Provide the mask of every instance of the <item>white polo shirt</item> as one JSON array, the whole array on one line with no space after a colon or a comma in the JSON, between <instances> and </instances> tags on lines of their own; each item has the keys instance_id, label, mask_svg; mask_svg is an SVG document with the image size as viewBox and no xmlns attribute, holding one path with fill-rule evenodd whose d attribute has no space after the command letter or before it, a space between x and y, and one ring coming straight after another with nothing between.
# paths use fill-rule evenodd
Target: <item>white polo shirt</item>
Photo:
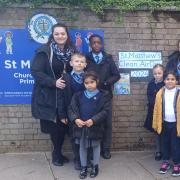
<instances>
[{"instance_id":1,"label":"white polo shirt","mask_svg":"<svg viewBox=\"0 0 180 180\"><path fill-rule=\"evenodd\" d=\"M166 88L165 89L164 100L165 98L165 106L164 110L165 108L165 112L164 115L165 113L165 118L164 120L168 122L176 122L176 120L174 108L174 104L175 96L177 88L176 87L170 90Z\"/></svg>"}]
</instances>

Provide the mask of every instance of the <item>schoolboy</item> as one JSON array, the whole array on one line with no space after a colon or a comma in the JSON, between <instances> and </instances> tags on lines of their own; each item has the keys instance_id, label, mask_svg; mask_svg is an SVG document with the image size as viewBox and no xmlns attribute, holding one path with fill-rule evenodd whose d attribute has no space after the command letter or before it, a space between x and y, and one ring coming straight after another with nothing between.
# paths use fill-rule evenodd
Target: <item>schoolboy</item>
<instances>
[{"instance_id":1,"label":"schoolboy","mask_svg":"<svg viewBox=\"0 0 180 180\"><path fill-rule=\"evenodd\" d=\"M111 98L113 97L112 90L114 83L118 81L120 77L119 71L115 64L113 60L112 55L108 54L104 51L102 50L103 48L103 41L102 37L96 34L94 34L89 37L90 46L92 50L90 53L88 53L86 57L87 61L87 65L86 70L89 71L94 71L98 74L100 78L99 87L101 89L106 90L111 94ZM112 138L112 98L111 100L111 104L107 119L105 125L104 138L103 136L101 151L102 157L105 159L109 159L111 158L110 149Z\"/></svg>"},{"instance_id":2,"label":"schoolboy","mask_svg":"<svg viewBox=\"0 0 180 180\"><path fill-rule=\"evenodd\" d=\"M74 93L81 91L85 89L84 87L83 80L84 68L85 68L87 64L86 63L86 59L84 55L80 53L76 53L72 55L70 63L70 66L72 66L72 70L70 74L69 75L67 86L69 86L68 91L68 95L70 98L70 102ZM71 135L71 142L74 156L74 167L76 170L80 170L81 166L80 163L79 150L79 146L77 143L76 145ZM70 124L70 136L72 132L72 127Z\"/></svg>"}]
</instances>

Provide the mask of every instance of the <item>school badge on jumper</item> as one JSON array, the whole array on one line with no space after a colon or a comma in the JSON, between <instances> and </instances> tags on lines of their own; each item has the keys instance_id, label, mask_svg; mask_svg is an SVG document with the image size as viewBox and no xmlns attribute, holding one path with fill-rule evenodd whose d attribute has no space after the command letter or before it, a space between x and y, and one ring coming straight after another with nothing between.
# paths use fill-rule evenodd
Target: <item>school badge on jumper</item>
<instances>
[{"instance_id":1,"label":"school badge on jumper","mask_svg":"<svg viewBox=\"0 0 180 180\"><path fill-rule=\"evenodd\" d=\"M51 29L53 25L57 23L56 19L53 17L46 14L36 14L38 15L34 15L31 19L28 25L28 29L31 37L32 37L32 39L39 43L43 44L47 42L50 34L51 34Z\"/></svg>"}]
</instances>

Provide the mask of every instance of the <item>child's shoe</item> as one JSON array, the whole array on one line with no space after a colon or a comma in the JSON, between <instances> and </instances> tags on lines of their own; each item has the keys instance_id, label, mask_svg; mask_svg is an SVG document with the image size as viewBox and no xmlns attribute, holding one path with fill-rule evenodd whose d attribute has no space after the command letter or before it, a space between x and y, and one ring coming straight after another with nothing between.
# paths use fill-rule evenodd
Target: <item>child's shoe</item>
<instances>
[{"instance_id":1,"label":"child's shoe","mask_svg":"<svg viewBox=\"0 0 180 180\"><path fill-rule=\"evenodd\" d=\"M168 169L170 169L170 165L169 162L163 162L161 165L161 167L159 171L160 174L164 174L167 173Z\"/></svg>"},{"instance_id":2,"label":"child's shoe","mask_svg":"<svg viewBox=\"0 0 180 180\"><path fill-rule=\"evenodd\" d=\"M53 165L56 166L63 166L64 164L63 160L59 159L53 159L52 162Z\"/></svg>"},{"instance_id":3,"label":"child's shoe","mask_svg":"<svg viewBox=\"0 0 180 180\"><path fill-rule=\"evenodd\" d=\"M79 176L80 179L85 179L87 176L87 166L83 167L81 167L81 170Z\"/></svg>"},{"instance_id":4,"label":"child's shoe","mask_svg":"<svg viewBox=\"0 0 180 180\"><path fill-rule=\"evenodd\" d=\"M91 170L90 175L91 178L94 178L98 175L99 169L98 165L94 165Z\"/></svg>"},{"instance_id":5,"label":"child's shoe","mask_svg":"<svg viewBox=\"0 0 180 180\"><path fill-rule=\"evenodd\" d=\"M155 155L155 159L156 161L160 161L162 158L162 153L160 152L156 152Z\"/></svg>"},{"instance_id":6,"label":"child's shoe","mask_svg":"<svg viewBox=\"0 0 180 180\"><path fill-rule=\"evenodd\" d=\"M179 165L174 165L173 167L172 176L176 177L179 176L180 176L180 169Z\"/></svg>"},{"instance_id":7,"label":"child's shoe","mask_svg":"<svg viewBox=\"0 0 180 180\"><path fill-rule=\"evenodd\" d=\"M61 159L62 159L64 163L69 163L69 159L65 156L61 154Z\"/></svg>"}]
</instances>

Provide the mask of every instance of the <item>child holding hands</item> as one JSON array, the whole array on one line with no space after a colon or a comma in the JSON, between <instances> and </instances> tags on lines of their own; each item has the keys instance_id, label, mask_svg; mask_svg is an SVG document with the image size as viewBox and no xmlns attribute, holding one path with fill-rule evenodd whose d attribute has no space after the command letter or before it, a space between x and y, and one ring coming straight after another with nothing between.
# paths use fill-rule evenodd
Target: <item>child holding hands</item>
<instances>
[{"instance_id":1,"label":"child holding hands","mask_svg":"<svg viewBox=\"0 0 180 180\"><path fill-rule=\"evenodd\" d=\"M75 143L80 145L80 152L81 170L79 176L80 179L85 179L87 176L87 151L90 146L93 150L93 165L90 173L90 177L93 178L97 176L99 171L100 149L100 141L103 136L103 127L107 114L108 116L110 97L108 93L97 88L99 81L99 79L95 72L90 71L84 74L83 81L86 90L76 93L73 97L69 109L69 118L72 123L73 121L73 136L75 139Z\"/></svg>"},{"instance_id":2,"label":"child holding hands","mask_svg":"<svg viewBox=\"0 0 180 180\"><path fill-rule=\"evenodd\" d=\"M86 59L84 55L80 53L76 53L71 56L70 66L72 67L72 70L68 77L69 77L69 81L68 79L69 85L68 83L69 87L68 96L70 96L70 100L72 98L73 94L74 94L85 89L83 82L83 80L84 70L87 64L86 63ZM71 140L72 148L74 156L74 167L76 170L80 170L81 167L79 153L79 144L76 144L73 137L72 136L72 123L70 123L70 130Z\"/></svg>"}]
</instances>

